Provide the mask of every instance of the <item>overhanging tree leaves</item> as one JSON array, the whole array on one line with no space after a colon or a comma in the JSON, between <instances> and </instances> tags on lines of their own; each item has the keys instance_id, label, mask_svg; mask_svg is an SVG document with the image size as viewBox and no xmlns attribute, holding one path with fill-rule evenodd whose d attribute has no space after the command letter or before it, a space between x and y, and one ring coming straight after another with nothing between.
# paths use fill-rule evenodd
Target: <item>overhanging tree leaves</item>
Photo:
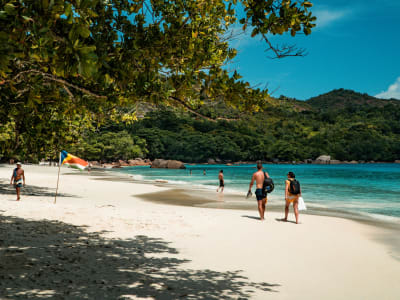
<instances>
[{"instance_id":1,"label":"overhanging tree leaves","mask_svg":"<svg viewBox=\"0 0 400 300\"><path fill-rule=\"evenodd\" d=\"M222 102L242 110L261 109L268 98L267 90L252 89L249 84L240 80L240 75L235 72L231 75L223 66L236 55L236 50L229 48L227 36L231 26L238 22L237 7L243 7L247 15L239 21L245 26L251 26L253 37L260 36L265 39L267 47L279 57L291 55L292 48L273 46L268 39L268 35L289 32L294 36L298 32L310 33L315 19L308 10L312 3L305 1L232 1L212 0L207 1L121 0L0 0L0 123L4 126L12 124L17 135L16 140L24 140L18 135L36 135L38 141L51 140L50 144L70 143L94 120L100 122L115 112L117 108L141 102L179 106L203 117L196 109L203 103ZM134 110L125 110L123 120L134 120ZM35 146L31 151L44 151ZM47 128L46 132L36 128Z\"/></svg>"}]
</instances>

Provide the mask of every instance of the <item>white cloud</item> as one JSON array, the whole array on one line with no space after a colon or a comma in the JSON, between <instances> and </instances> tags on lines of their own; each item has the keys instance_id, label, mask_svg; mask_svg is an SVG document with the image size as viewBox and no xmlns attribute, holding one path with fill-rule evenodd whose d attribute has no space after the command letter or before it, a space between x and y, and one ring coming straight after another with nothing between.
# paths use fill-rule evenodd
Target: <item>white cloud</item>
<instances>
[{"instance_id":1,"label":"white cloud","mask_svg":"<svg viewBox=\"0 0 400 300\"><path fill-rule=\"evenodd\" d=\"M317 23L317 28L325 27L339 20L344 18L348 15L349 15L350 10L341 10L321 9L317 9L313 11L313 13L317 18L316 25Z\"/></svg>"},{"instance_id":2,"label":"white cloud","mask_svg":"<svg viewBox=\"0 0 400 300\"><path fill-rule=\"evenodd\" d=\"M396 81L392 84L389 87L386 91L383 91L375 96L375 97L379 98L388 99L392 98L400 100L400 77L398 77Z\"/></svg>"}]
</instances>

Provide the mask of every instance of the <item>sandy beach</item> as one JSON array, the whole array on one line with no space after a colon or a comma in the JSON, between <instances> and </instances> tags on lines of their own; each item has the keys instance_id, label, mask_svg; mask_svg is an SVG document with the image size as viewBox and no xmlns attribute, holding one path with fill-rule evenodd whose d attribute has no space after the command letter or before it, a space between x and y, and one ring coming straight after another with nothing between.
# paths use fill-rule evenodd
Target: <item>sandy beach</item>
<instances>
[{"instance_id":1,"label":"sandy beach","mask_svg":"<svg viewBox=\"0 0 400 300\"><path fill-rule=\"evenodd\" d=\"M224 209L170 205L157 201L143 200L143 194L171 193L171 188L134 182L128 175L93 171L89 174L62 167L57 204L53 204L58 169L54 167L30 165L24 165L27 186L23 188L21 201L17 202L14 190L9 184L13 166L0 164L0 299L302 299L400 299L400 272L399 247L391 237L399 235L399 231L347 219L323 216L300 215L300 224L279 222L283 212L268 211L264 222L259 222L254 199L254 210ZM191 202L201 201L194 194Z\"/></svg>"}]
</instances>

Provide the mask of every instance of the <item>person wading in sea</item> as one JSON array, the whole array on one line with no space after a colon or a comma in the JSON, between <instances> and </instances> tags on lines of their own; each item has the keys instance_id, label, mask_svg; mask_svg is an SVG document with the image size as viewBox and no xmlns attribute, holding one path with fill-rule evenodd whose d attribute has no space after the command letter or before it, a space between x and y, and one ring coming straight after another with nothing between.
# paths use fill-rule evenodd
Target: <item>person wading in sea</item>
<instances>
[{"instance_id":1,"label":"person wading in sea","mask_svg":"<svg viewBox=\"0 0 400 300\"><path fill-rule=\"evenodd\" d=\"M255 194L257 199L258 206L258 210L260 215L260 220L264 220L265 208L267 200L267 195L266 190L264 190L263 186L265 175L268 179L269 178L269 174L267 172L263 172L263 167L260 161L257 162L257 167L258 171L254 173L253 173L251 181L249 186L249 190L250 194L254 181L256 181L256 190Z\"/></svg>"},{"instance_id":2,"label":"person wading in sea","mask_svg":"<svg viewBox=\"0 0 400 300\"><path fill-rule=\"evenodd\" d=\"M224 179L223 170L220 170L218 177L219 179L219 188L218 186L217 191L218 192L220 188L222 193L224 189Z\"/></svg>"},{"instance_id":3,"label":"person wading in sea","mask_svg":"<svg viewBox=\"0 0 400 300\"><path fill-rule=\"evenodd\" d=\"M22 164L19 162L17 162L16 166L17 166L13 171L10 184L14 184L15 190L16 188L17 197L17 201L21 200L20 199L20 190L22 186L25 186L25 180L24 171L22 168Z\"/></svg>"}]
</instances>

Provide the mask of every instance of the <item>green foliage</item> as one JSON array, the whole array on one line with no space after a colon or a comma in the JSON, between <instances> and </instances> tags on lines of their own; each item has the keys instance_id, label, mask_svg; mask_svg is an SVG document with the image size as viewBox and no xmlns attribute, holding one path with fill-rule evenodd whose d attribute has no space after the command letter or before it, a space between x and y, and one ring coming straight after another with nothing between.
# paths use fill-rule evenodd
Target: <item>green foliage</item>
<instances>
[{"instance_id":1,"label":"green foliage","mask_svg":"<svg viewBox=\"0 0 400 300\"><path fill-rule=\"evenodd\" d=\"M125 131L118 132L103 132L99 134L89 134L87 138L77 146L73 147L70 151L88 160L100 160L104 162L109 161L116 161L120 159L127 160L140 157L144 157L147 153L145 140L138 137L132 137Z\"/></svg>"},{"instance_id":2,"label":"green foliage","mask_svg":"<svg viewBox=\"0 0 400 300\"><path fill-rule=\"evenodd\" d=\"M59 149L74 142L93 123L102 124L107 119L135 121L135 110L124 111L124 107L140 102L178 106L194 111L205 102L224 102L235 109L251 111L261 110L269 99L267 90L252 89L248 83L240 80L240 75L235 72L231 75L223 66L236 56L236 50L230 48L226 37L232 25L237 23L237 5L245 6L246 16L241 22L252 27L252 36L261 35L266 41L267 48L274 51L279 58L288 55L274 48L266 38L270 34L295 33L299 31L309 34L315 19L308 10L312 3L304 1L232 1L214 0L209 1L185 0L166 1L162 0L105 0L0 0L0 125L13 124L14 134L7 142L14 138L12 149L7 146L1 150L3 154L10 156L23 152L25 156L32 155L37 158L55 157Z\"/></svg>"}]
</instances>

